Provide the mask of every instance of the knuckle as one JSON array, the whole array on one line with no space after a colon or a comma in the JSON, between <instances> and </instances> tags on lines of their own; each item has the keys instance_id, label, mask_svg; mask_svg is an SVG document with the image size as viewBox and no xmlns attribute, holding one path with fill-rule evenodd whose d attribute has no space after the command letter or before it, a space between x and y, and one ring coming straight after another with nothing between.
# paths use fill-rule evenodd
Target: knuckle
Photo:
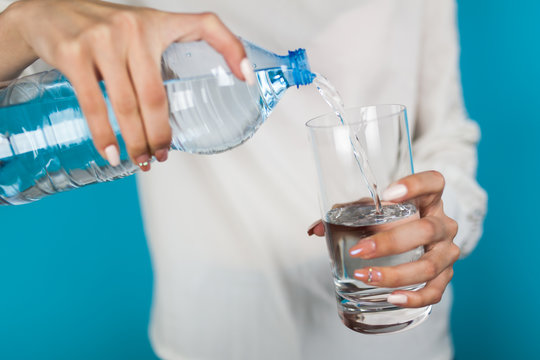
<instances>
[{"instance_id":1,"label":"knuckle","mask_svg":"<svg viewBox=\"0 0 540 360\"><path fill-rule=\"evenodd\" d=\"M442 293L438 292L436 293L434 293L431 297L431 304L435 304L439 303L442 299Z\"/></svg>"},{"instance_id":2,"label":"knuckle","mask_svg":"<svg viewBox=\"0 0 540 360\"><path fill-rule=\"evenodd\" d=\"M442 173L439 172L435 170L430 170L429 172L437 182L441 188L444 188L445 186L445 179Z\"/></svg>"},{"instance_id":3,"label":"knuckle","mask_svg":"<svg viewBox=\"0 0 540 360\"><path fill-rule=\"evenodd\" d=\"M219 22L219 18L216 13L212 12L208 11L210 12L204 12L200 14L202 21L208 24L212 24L217 22L218 20Z\"/></svg>"},{"instance_id":4,"label":"knuckle","mask_svg":"<svg viewBox=\"0 0 540 360\"><path fill-rule=\"evenodd\" d=\"M142 18L134 11L126 10L122 10L116 12L112 17L112 22L117 26L122 29L126 29L131 32L139 33L142 28Z\"/></svg>"},{"instance_id":5,"label":"knuckle","mask_svg":"<svg viewBox=\"0 0 540 360\"><path fill-rule=\"evenodd\" d=\"M454 276L454 272L453 268L449 268L448 273L448 282L450 282L450 281L453 277Z\"/></svg>"},{"instance_id":6,"label":"knuckle","mask_svg":"<svg viewBox=\"0 0 540 360\"><path fill-rule=\"evenodd\" d=\"M77 95L78 100L80 104L84 114L88 122L93 123L104 121L107 119L107 112L105 104L103 98L99 95L95 95L89 91L81 90Z\"/></svg>"},{"instance_id":7,"label":"knuckle","mask_svg":"<svg viewBox=\"0 0 540 360\"><path fill-rule=\"evenodd\" d=\"M211 12L205 12L200 14L201 20L201 25L205 32L212 32L218 28L220 24L220 20L218 16L215 13Z\"/></svg>"},{"instance_id":8,"label":"knuckle","mask_svg":"<svg viewBox=\"0 0 540 360\"><path fill-rule=\"evenodd\" d=\"M424 265L424 275L430 279L431 279L435 278L438 274L437 267L435 263L429 260L425 260Z\"/></svg>"},{"instance_id":9,"label":"knuckle","mask_svg":"<svg viewBox=\"0 0 540 360\"><path fill-rule=\"evenodd\" d=\"M448 228L449 228L451 237L454 238L457 234L459 227L458 223L453 219L451 218L447 218L449 219Z\"/></svg>"},{"instance_id":10,"label":"knuckle","mask_svg":"<svg viewBox=\"0 0 540 360\"><path fill-rule=\"evenodd\" d=\"M161 108L166 106L167 102L167 98L162 83L153 83L148 85L145 89L142 98L143 104L151 108Z\"/></svg>"},{"instance_id":11,"label":"knuckle","mask_svg":"<svg viewBox=\"0 0 540 360\"><path fill-rule=\"evenodd\" d=\"M112 39L112 29L107 24L102 23L92 26L92 28L87 31L85 35L90 42L95 45L104 43L110 43Z\"/></svg>"},{"instance_id":12,"label":"knuckle","mask_svg":"<svg viewBox=\"0 0 540 360\"><path fill-rule=\"evenodd\" d=\"M452 245L450 251L451 253L452 263L456 262L459 258L461 254L461 250L460 249L457 245L453 244Z\"/></svg>"},{"instance_id":13,"label":"knuckle","mask_svg":"<svg viewBox=\"0 0 540 360\"><path fill-rule=\"evenodd\" d=\"M424 236L430 239L434 237L435 236L437 231L437 227L435 223L430 218L426 217L422 219L419 222L420 229Z\"/></svg>"},{"instance_id":14,"label":"knuckle","mask_svg":"<svg viewBox=\"0 0 540 360\"><path fill-rule=\"evenodd\" d=\"M389 287L397 287L403 285L405 279L404 275L399 272L401 271L393 271L387 270L383 275L383 279L385 279L385 285Z\"/></svg>"},{"instance_id":15,"label":"knuckle","mask_svg":"<svg viewBox=\"0 0 540 360\"><path fill-rule=\"evenodd\" d=\"M76 89L78 100L80 104L86 117L93 117L102 114L101 101L102 100L86 91L82 90Z\"/></svg>"},{"instance_id":16,"label":"knuckle","mask_svg":"<svg viewBox=\"0 0 540 360\"><path fill-rule=\"evenodd\" d=\"M63 62L67 64L71 64L71 65L79 63L83 58L85 52L82 45L79 41L71 40L63 41L57 44L56 49L55 47L54 54L56 58L58 58L61 63Z\"/></svg>"},{"instance_id":17,"label":"knuckle","mask_svg":"<svg viewBox=\"0 0 540 360\"><path fill-rule=\"evenodd\" d=\"M113 105L115 109L116 114L120 117L127 117L134 116L137 112L137 104L135 98L132 96L125 95L123 96L118 96Z\"/></svg>"}]
</instances>

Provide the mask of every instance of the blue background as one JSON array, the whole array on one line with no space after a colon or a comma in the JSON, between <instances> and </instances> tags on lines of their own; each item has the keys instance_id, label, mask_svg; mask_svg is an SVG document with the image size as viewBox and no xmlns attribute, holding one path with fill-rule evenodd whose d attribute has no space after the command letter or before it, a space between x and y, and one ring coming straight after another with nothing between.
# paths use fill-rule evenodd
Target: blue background
<instances>
[{"instance_id":1,"label":"blue background","mask_svg":"<svg viewBox=\"0 0 540 360\"><path fill-rule=\"evenodd\" d=\"M538 219L535 204L540 198L540 152L538 147L540 131L540 0L505 1L491 0L458 0L462 50L461 65L465 99L470 116L479 122L482 130L482 138L479 148L479 164L478 179L489 195L488 213L481 242L473 254L455 266L455 302L452 321L458 359L540 359L540 348L537 338L540 319L539 300L540 296L538 258L540 251L540 237L536 229Z\"/></svg>"},{"instance_id":2,"label":"blue background","mask_svg":"<svg viewBox=\"0 0 540 360\"><path fill-rule=\"evenodd\" d=\"M462 71L465 99L471 117L479 122L483 135L479 150L480 162L478 178L489 194L489 207L483 239L474 253L456 265L454 286L456 298L452 318L452 325L458 359L510 359L540 358L535 336L540 316L537 303L540 295L536 254L540 253L539 237L533 229L537 219L533 205L539 198L539 164L536 143L540 133L539 99L540 95L540 21L540 1L459 0L459 22L462 46ZM109 184L93 186L25 206L0 208L1 237L0 242L0 359L155 359L146 336L152 286L152 274L139 211L134 177ZM513 200L522 198L524 203L514 205Z\"/></svg>"}]
</instances>

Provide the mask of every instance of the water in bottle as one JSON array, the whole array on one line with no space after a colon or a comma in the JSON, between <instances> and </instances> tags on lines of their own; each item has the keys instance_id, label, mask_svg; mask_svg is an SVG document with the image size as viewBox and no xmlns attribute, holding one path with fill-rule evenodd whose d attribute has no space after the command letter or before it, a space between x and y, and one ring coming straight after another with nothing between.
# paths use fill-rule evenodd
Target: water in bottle
<instances>
[{"instance_id":1,"label":"water in bottle","mask_svg":"<svg viewBox=\"0 0 540 360\"><path fill-rule=\"evenodd\" d=\"M132 174L140 169L130 161L106 92L106 84L100 83L109 111L109 119L119 142L121 163L113 168L99 154L93 145L91 135L71 85L65 77L55 70L17 80L8 87L0 91L0 205L28 203L52 194L98 182L109 181ZM193 153L210 154L227 150L239 145L251 137L268 116L289 87L310 84L314 77L310 70L304 49L292 51L286 56L275 55L244 40L244 46L255 71L257 83L251 87L233 76L222 57L204 42L180 43L171 45L164 53L162 59L162 74L168 98L173 139L170 148Z\"/></svg>"}]
</instances>

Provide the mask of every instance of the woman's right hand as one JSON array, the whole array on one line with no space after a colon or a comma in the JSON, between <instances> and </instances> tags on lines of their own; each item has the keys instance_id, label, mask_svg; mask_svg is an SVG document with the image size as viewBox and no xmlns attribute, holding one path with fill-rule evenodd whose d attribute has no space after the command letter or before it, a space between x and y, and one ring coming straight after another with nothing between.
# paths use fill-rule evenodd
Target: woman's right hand
<instances>
[{"instance_id":1,"label":"woman's right hand","mask_svg":"<svg viewBox=\"0 0 540 360\"><path fill-rule=\"evenodd\" d=\"M23 0L13 4L1 15L4 29L0 34L10 40L15 54L21 54L19 66L24 67L29 59L40 58L63 73L73 85L83 112L87 120L97 151L113 165L119 164L118 143L108 120L106 104L98 83L101 79L105 81L108 94L131 160L145 171L150 170L150 159L153 154L158 161L166 161L171 140L171 130L168 120L168 108L166 95L161 76L160 60L163 52L172 42L204 40L223 55L233 73L240 79L254 82L254 77L241 42L213 13L187 14L164 12L148 8L134 7L89 0ZM3 69L4 73L15 73L17 69Z\"/></svg>"}]
</instances>

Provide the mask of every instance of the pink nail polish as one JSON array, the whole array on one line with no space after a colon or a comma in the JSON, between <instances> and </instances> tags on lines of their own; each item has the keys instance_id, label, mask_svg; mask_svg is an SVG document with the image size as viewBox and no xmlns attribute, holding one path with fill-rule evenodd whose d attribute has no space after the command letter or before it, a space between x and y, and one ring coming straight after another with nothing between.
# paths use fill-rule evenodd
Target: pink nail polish
<instances>
[{"instance_id":1,"label":"pink nail polish","mask_svg":"<svg viewBox=\"0 0 540 360\"><path fill-rule=\"evenodd\" d=\"M141 169L141 170L145 172L150 170L151 166L150 165L150 158L147 154L139 156L135 161L137 166L138 165Z\"/></svg>"},{"instance_id":2,"label":"pink nail polish","mask_svg":"<svg viewBox=\"0 0 540 360\"><path fill-rule=\"evenodd\" d=\"M169 149L167 148L162 148L164 149L160 149L155 152L155 156L158 161L159 162L163 162L167 160L168 159L168 155Z\"/></svg>"},{"instance_id":3,"label":"pink nail polish","mask_svg":"<svg viewBox=\"0 0 540 360\"><path fill-rule=\"evenodd\" d=\"M349 250L349 252L350 256L364 258L368 258L375 252L376 246L374 241L370 239L366 239L362 240L356 245Z\"/></svg>"},{"instance_id":4,"label":"pink nail polish","mask_svg":"<svg viewBox=\"0 0 540 360\"><path fill-rule=\"evenodd\" d=\"M314 230L317 225L321 223L321 220L319 220L315 221L313 224L312 223L309 227L307 232L309 236L313 235L314 234Z\"/></svg>"}]
</instances>

